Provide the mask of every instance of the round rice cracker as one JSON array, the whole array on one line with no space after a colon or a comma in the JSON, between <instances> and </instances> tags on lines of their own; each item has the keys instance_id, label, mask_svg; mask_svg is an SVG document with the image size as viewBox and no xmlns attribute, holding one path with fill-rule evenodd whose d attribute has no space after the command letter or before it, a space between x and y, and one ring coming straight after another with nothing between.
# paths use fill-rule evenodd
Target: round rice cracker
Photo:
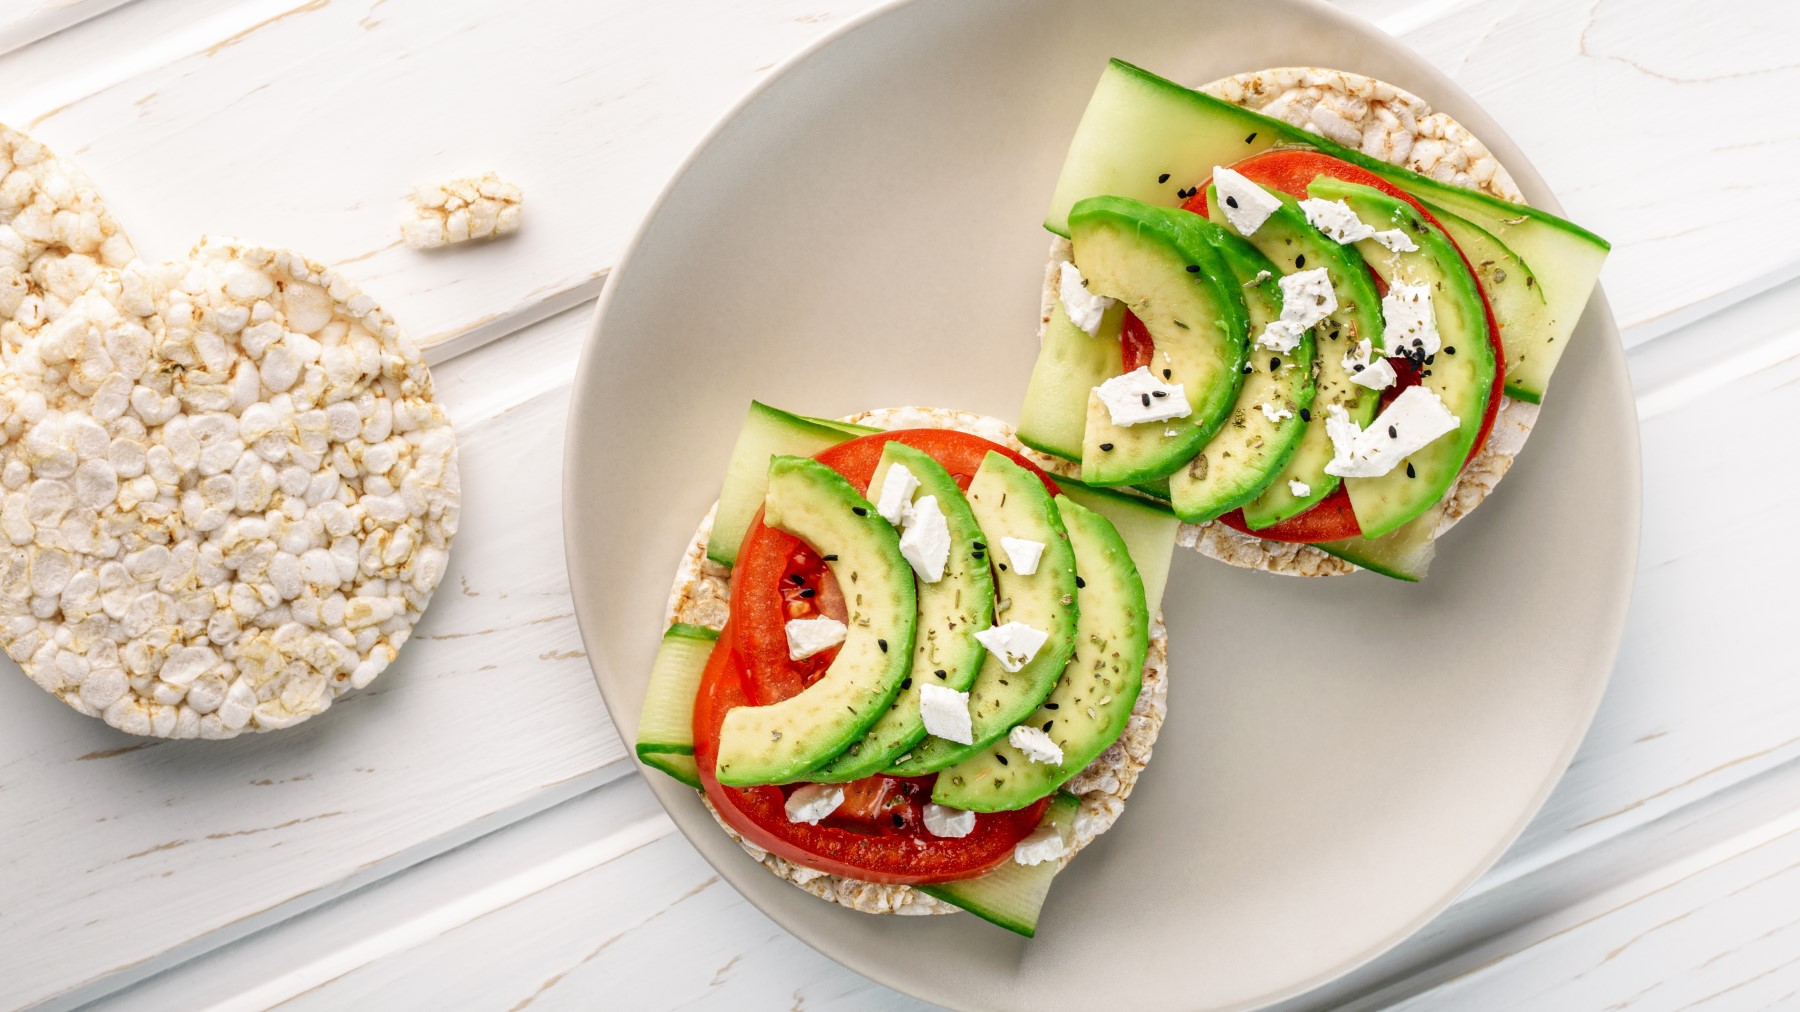
<instances>
[{"instance_id":1,"label":"round rice cracker","mask_svg":"<svg viewBox=\"0 0 1800 1012\"><path fill-rule=\"evenodd\" d=\"M343 279L295 254L207 238L182 262L99 270L89 289L20 348L0 396L0 531L10 544L0 561L0 643L37 683L77 710L135 735L219 738L289 727L322 711L348 689L365 686L394 659L443 575L459 512L455 438L419 352L385 313Z\"/></svg>"},{"instance_id":2,"label":"round rice cracker","mask_svg":"<svg viewBox=\"0 0 1800 1012\"><path fill-rule=\"evenodd\" d=\"M1224 78L1201 87L1204 92L1321 135L1334 142L1431 177L1517 203L1525 202L1509 173L1466 128L1407 91L1365 76L1326 68L1294 67L1271 69ZM1215 559L1244 568L1298 576L1329 576L1353 573L1358 567L1310 546L1263 540L1213 521L1181 527L1177 542ZM1504 396L1488 440L1454 483L1435 534L1440 537L1484 499L1512 464L1538 418L1539 405ZM1040 342L1057 298L1057 276L1061 263L1072 259L1070 241L1058 237L1051 242L1041 297Z\"/></svg>"},{"instance_id":3,"label":"round rice cracker","mask_svg":"<svg viewBox=\"0 0 1800 1012\"><path fill-rule=\"evenodd\" d=\"M1153 745L1166 716L1168 679L1166 630L1160 614L1154 619L1140 693L1122 736L1065 786L1081 798L1070 849L1060 860L1059 868L1117 821L1139 775L1150 760ZM870 883L816 871L763 851L718 819L721 828L748 853L777 876L818 897L865 913L915 915L956 913L961 909L907 886ZM705 550L712 526L712 513L707 513L678 566L667 609L666 620L722 629L729 615L729 569L705 558ZM973 433L1018 451L1054 472L1069 473L1069 463L1036 453L1019 443L1006 423L984 416L947 409L910 407L867 411L843 420L882 429L941 428ZM701 797L717 820L711 801Z\"/></svg>"},{"instance_id":4,"label":"round rice cracker","mask_svg":"<svg viewBox=\"0 0 1800 1012\"><path fill-rule=\"evenodd\" d=\"M123 267L136 256L131 244L84 172L27 135L0 124L0 361L6 360L47 322L60 316L86 290L99 270Z\"/></svg>"}]
</instances>

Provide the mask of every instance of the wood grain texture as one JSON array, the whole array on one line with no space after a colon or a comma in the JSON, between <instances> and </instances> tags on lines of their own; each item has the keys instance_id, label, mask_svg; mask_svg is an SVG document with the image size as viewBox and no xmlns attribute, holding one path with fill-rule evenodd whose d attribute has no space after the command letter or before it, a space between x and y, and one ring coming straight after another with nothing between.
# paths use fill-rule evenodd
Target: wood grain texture
<instances>
[{"instance_id":1,"label":"wood grain texture","mask_svg":"<svg viewBox=\"0 0 1800 1012\"><path fill-rule=\"evenodd\" d=\"M7 6L0 24L0 119L28 128L88 169L148 256L178 256L203 230L241 234L338 264L424 339L462 441L468 502L447 585L397 666L324 719L273 739L146 744L74 716L0 663L0 823L31 845L0 848L0 1008L101 998L126 1008L453 1004L481 1007L917 1008L804 948L715 880L634 778L581 657L560 556L560 448L568 381L595 291L664 179L712 122L773 66L869 2L429 3L424 0L84 0ZM1769 464L1769 433L1785 432L1800 397L1800 206L1788 190L1800 140L1786 97L1800 81L1800 13L1772 2L1719 11L1673 0L1346 1L1448 70L1510 130L1576 218L1615 241L1604 282L1626 332L1644 429L1646 528L1632 623L1610 695L1570 773L1516 847L1455 908L1395 953L1293 1006L1749 1008L1794 1000L1800 790L1800 679L1785 637L1794 546L1755 535L1800 505L1800 477ZM504 243L423 256L396 244L398 199L410 183L491 167L525 185L525 230ZM1749 258L1733 239L1749 225L1763 238Z\"/></svg>"}]
</instances>

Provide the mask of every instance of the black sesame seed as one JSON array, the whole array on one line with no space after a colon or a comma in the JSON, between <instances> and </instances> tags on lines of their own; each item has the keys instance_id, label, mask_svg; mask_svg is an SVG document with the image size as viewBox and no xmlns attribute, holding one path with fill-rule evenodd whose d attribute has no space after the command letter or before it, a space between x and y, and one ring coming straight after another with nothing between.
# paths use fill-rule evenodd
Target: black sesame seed
<instances>
[{"instance_id":1,"label":"black sesame seed","mask_svg":"<svg viewBox=\"0 0 1800 1012\"><path fill-rule=\"evenodd\" d=\"M1409 478L1416 478L1416 471L1414 465L1410 462L1409 462L1406 469L1406 473Z\"/></svg>"},{"instance_id":2,"label":"black sesame seed","mask_svg":"<svg viewBox=\"0 0 1800 1012\"><path fill-rule=\"evenodd\" d=\"M1001 562L998 567L1002 572L1007 571L1007 564Z\"/></svg>"},{"instance_id":3,"label":"black sesame seed","mask_svg":"<svg viewBox=\"0 0 1800 1012\"><path fill-rule=\"evenodd\" d=\"M1311 413L1309 409L1303 408L1300 411L1300 417L1303 422L1310 422L1311 418Z\"/></svg>"},{"instance_id":4,"label":"black sesame seed","mask_svg":"<svg viewBox=\"0 0 1800 1012\"><path fill-rule=\"evenodd\" d=\"M981 551L976 551L971 553L972 557L977 560L985 559L985 553Z\"/></svg>"},{"instance_id":5,"label":"black sesame seed","mask_svg":"<svg viewBox=\"0 0 1800 1012\"><path fill-rule=\"evenodd\" d=\"M1109 443L1103 443L1099 445L1099 449L1103 451L1111 451L1114 447L1113 443L1107 442Z\"/></svg>"},{"instance_id":6,"label":"black sesame seed","mask_svg":"<svg viewBox=\"0 0 1800 1012\"><path fill-rule=\"evenodd\" d=\"M1257 135L1257 132L1253 132L1247 136L1245 142L1247 144L1252 143L1255 139Z\"/></svg>"},{"instance_id":7,"label":"black sesame seed","mask_svg":"<svg viewBox=\"0 0 1800 1012\"><path fill-rule=\"evenodd\" d=\"M809 587L801 590L799 596L803 599L809 599L815 596L815 590Z\"/></svg>"},{"instance_id":8,"label":"black sesame seed","mask_svg":"<svg viewBox=\"0 0 1800 1012\"><path fill-rule=\"evenodd\" d=\"M1397 438L1397 427L1391 424L1388 428L1388 433L1391 438Z\"/></svg>"},{"instance_id":9,"label":"black sesame seed","mask_svg":"<svg viewBox=\"0 0 1800 1012\"><path fill-rule=\"evenodd\" d=\"M1002 765L1009 765L1009 762L1005 756L999 753L995 753L995 756Z\"/></svg>"},{"instance_id":10,"label":"black sesame seed","mask_svg":"<svg viewBox=\"0 0 1800 1012\"><path fill-rule=\"evenodd\" d=\"M1141 402L1143 407L1148 408L1151 404L1151 399L1148 393L1141 395Z\"/></svg>"},{"instance_id":11,"label":"black sesame seed","mask_svg":"<svg viewBox=\"0 0 1800 1012\"><path fill-rule=\"evenodd\" d=\"M1192 273L1197 273L1200 271L1200 267L1196 265L1188 265L1186 268L1187 272Z\"/></svg>"},{"instance_id":12,"label":"black sesame seed","mask_svg":"<svg viewBox=\"0 0 1800 1012\"><path fill-rule=\"evenodd\" d=\"M1271 356L1269 368L1271 372L1278 370L1281 363L1279 357L1275 357Z\"/></svg>"},{"instance_id":13,"label":"black sesame seed","mask_svg":"<svg viewBox=\"0 0 1800 1012\"><path fill-rule=\"evenodd\" d=\"M1247 375L1253 373L1253 367L1251 364L1247 364L1242 368L1242 372Z\"/></svg>"},{"instance_id":14,"label":"black sesame seed","mask_svg":"<svg viewBox=\"0 0 1800 1012\"><path fill-rule=\"evenodd\" d=\"M1435 361L1435 354L1426 356L1423 362L1427 365L1432 365Z\"/></svg>"},{"instance_id":15,"label":"black sesame seed","mask_svg":"<svg viewBox=\"0 0 1800 1012\"><path fill-rule=\"evenodd\" d=\"M866 517L868 513L867 509L863 507L853 507L853 513L860 517Z\"/></svg>"},{"instance_id":16,"label":"black sesame seed","mask_svg":"<svg viewBox=\"0 0 1800 1012\"><path fill-rule=\"evenodd\" d=\"M1076 580L1076 584L1078 588L1085 588L1085 582L1083 578L1077 575Z\"/></svg>"},{"instance_id":17,"label":"black sesame seed","mask_svg":"<svg viewBox=\"0 0 1800 1012\"><path fill-rule=\"evenodd\" d=\"M910 689L912 682L912 678L909 676L903 680L901 687L902 690Z\"/></svg>"},{"instance_id":18,"label":"black sesame seed","mask_svg":"<svg viewBox=\"0 0 1800 1012\"><path fill-rule=\"evenodd\" d=\"M898 828L904 827L906 821L901 813L894 813L891 817L894 825Z\"/></svg>"},{"instance_id":19,"label":"black sesame seed","mask_svg":"<svg viewBox=\"0 0 1800 1012\"><path fill-rule=\"evenodd\" d=\"M1170 173L1161 173L1158 178L1158 183L1166 183L1170 177Z\"/></svg>"},{"instance_id":20,"label":"black sesame seed","mask_svg":"<svg viewBox=\"0 0 1800 1012\"><path fill-rule=\"evenodd\" d=\"M878 645L882 653L886 653L888 650L888 645L886 639L878 639Z\"/></svg>"},{"instance_id":21,"label":"black sesame seed","mask_svg":"<svg viewBox=\"0 0 1800 1012\"><path fill-rule=\"evenodd\" d=\"M1446 346L1442 348L1444 354L1452 356L1456 354L1456 349L1452 346Z\"/></svg>"},{"instance_id":22,"label":"black sesame seed","mask_svg":"<svg viewBox=\"0 0 1800 1012\"><path fill-rule=\"evenodd\" d=\"M947 679L947 671L943 669L938 669L933 672L940 680Z\"/></svg>"},{"instance_id":23,"label":"black sesame seed","mask_svg":"<svg viewBox=\"0 0 1800 1012\"><path fill-rule=\"evenodd\" d=\"M1301 254L1296 257L1296 267L1304 267L1305 259L1304 254Z\"/></svg>"},{"instance_id":24,"label":"black sesame seed","mask_svg":"<svg viewBox=\"0 0 1800 1012\"><path fill-rule=\"evenodd\" d=\"M1042 726L1042 730L1047 733L1049 732L1054 722L1053 720L1047 720Z\"/></svg>"},{"instance_id":25,"label":"black sesame seed","mask_svg":"<svg viewBox=\"0 0 1800 1012\"><path fill-rule=\"evenodd\" d=\"M1158 398L1167 398L1167 391L1158 390L1152 392L1151 396Z\"/></svg>"},{"instance_id":26,"label":"black sesame seed","mask_svg":"<svg viewBox=\"0 0 1800 1012\"><path fill-rule=\"evenodd\" d=\"M1353 366L1353 372L1358 373L1362 372L1365 368L1364 364L1359 363Z\"/></svg>"},{"instance_id":27,"label":"black sesame seed","mask_svg":"<svg viewBox=\"0 0 1800 1012\"><path fill-rule=\"evenodd\" d=\"M805 581L804 577L798 574L789 574L789 580L796 585L804 585Z\"/></svg>"},{"instance_id":28,"label":"black sesame seed","mask_svg":"<svg viewBox=\"0 0 1800 1012\"><path fill-rule=\"evenodd\" d=\"M1235 209L1239 206L1234 196L1226 196L1226 204L1230 207Z\"/></svg>"},{"instance_id":29,"label":"black sesame seed","mask_svg":"<svg viewBox=\"0 0 1800 1012\"><path fill-rule=\"evenodd\" d=\"M1162 372L1164 378L1168 379L1172 378L1172 371L1169 369L1163 369Z\"/></svg>"},{"instance_id":30,"label":"black sesame seed","mask_svg":"<svg viewBox=\"0 0 1800 1012\"><path fill-rule=\"evenodd\" d=\"M834 554L829 554L822 557L822 560L826 562L831 562L838 561L838 555Z\"/></svg>"},{"instance_id":31,"label":"black sesame seed","mask_svg":"<svg viewBox=\"0 0 1800 1012\"><path fill-rule=\"evenodd\" d=\"M974 541L972 544L973 548L978 551L985 551L987 546L982 541Z\"/></svg>"},{"instance_id":32,"label":"black sesame seed","mask_svg":"<svg viewBox=\"0 0 1800 1012\"><path fill-rule=\"evenodd\" d=\"M1051 710L1059 709L1060 703L1048 702L1043 705L1045 709L1053 709Z\"/></svg>"}]
</instances>

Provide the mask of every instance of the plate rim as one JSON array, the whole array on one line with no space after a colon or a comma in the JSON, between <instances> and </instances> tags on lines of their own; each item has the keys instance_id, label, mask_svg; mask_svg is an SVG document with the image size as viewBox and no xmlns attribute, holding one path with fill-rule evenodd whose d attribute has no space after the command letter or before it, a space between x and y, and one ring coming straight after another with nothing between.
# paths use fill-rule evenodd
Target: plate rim
<instances>
[{"instance_id":1,"label":"plate rim","mask_svg":"<svg viewBox=\"0 0 1800 1012\"><path fill-rule=\"evenodd\" d=\"M1605 653L1611 658L1604 675L1591 683L1572 733L1513 824L1456 884L1414 918L1362 951L1302 980L1229 1008L1260 1009L1299 997L1363 968L1399 946L1445 912L1506 854L1540 813L1588 735L1613 676L1635 590L1642 535L1642 429L1635 419L1627 427L1628 500L1621 517L1626 550L1620 553L1620 592L1612 602ZM924 995L881 963L848 962L824 948L825 934L797 929L742 886L743 881L770 874L759 862L718 864L672 810L679 802L695 803L691 790L666 778L650 777L627 739L597 660L604 656L595 623L585 617L599 606L591 589L602 575L589 572L575 541L579 517L576 472L588 442L598 435L565 422L562 505L564 558L576 620L592 676L626 752L624 759L634 765L675 826L708 864L757 910L803 944L850 971L907 996L960 1009L953 995ZM717 117L671 171L606 277L589 322L571 384L568 422L582 410L582 393L597 365L596 348L603 343L605 321L618 285L672 195L714 142L741 114L790 73L846 37L898 11L928 0L885 0L831 28L778 63ZM1489 119L1486 109L1434 63L1370 21L1332 6L1327 0L1275 0L1328 23L1331 30L1376 34L1384 45L1404 51ZM1525 154L1497 121L1480 135L1485 144L1497 137L1518 156L1500 162L1521 186L1544 195L1532 205L1562 215L1562 204ZM1583 313L1608 337L1601 352L1624 380L1628 402L1634 400L1623 342L1603 287L1597 282ZM704 829L718 832L709 818ZM1210 559L1200 565L1227 565Z\"/></svg>"}]
</instances>

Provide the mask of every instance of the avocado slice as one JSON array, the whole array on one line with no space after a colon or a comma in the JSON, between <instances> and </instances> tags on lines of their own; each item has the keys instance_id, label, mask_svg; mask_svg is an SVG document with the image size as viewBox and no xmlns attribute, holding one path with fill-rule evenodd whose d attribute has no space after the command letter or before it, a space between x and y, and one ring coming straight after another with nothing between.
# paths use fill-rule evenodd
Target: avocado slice
<instances>
[{"instance_id":1,"label":"avocado slice","mask_svg":"<svg viewBox=\"0 0 1800 1012\"><path fill-rule=\"evenodd\" d=\"M1499 327L1504 359L1505 394L1521 400L1540 404L1551 370L1560 355L1543 288L1532 269L1512 250L1491 233L1448 211L1432 208L1432 214L1473 266Z\"/></svg>"},{"instance_id":2,"label":"avocado slice","mask_svg":"<svg viewBox=\"0 0 1800 1012\"><path fill-rule=\"evenodd\" d=\"M1074 259L1091 292L1119 300L1144 323L1156 346L1151 372L1163 382L1182 386L1192 413L1176 419L1125 426L1116 424L1096 392L1089 394L1081 457L1083 481L1108 487L1149 481L1169 475L1193 456L1223 424L1241 385L1247 326L1244 298L1213 241L1219 227L1190 213L1116 197L1095 197L1078 203L1069 215Z\"/></svg>"},{"instance_id":3,"label":"avocado slice","mask_svg":"<svg viewBox=\"0 0 1800 1012\"><path fill-rule=\"evenodd\" d=\"M1356 249L1339 244L1309 224L1294 197L1269 190L1282 204L1247 240L1286 274L1323 267L1328 272L1337 302L1336 310L1312 329L1316 389L1299 441L1284 467L1273 476L1259 496L1242 506L1246 525L1254 530L1278 524L1315 506L1338 487L1340 480L1323 469L1333 456L1333 448L1324 426L1327 407L1336 404L1361 426L1366 426L1379 409L1379 393L1351 382L1342 356L1366 337L1377 350L1383 347L1380 298ZM1208 187L1208 217L1230 229L1215 187ZM1297 481L1308 491L1297 495L1290 483ZM1252 347L1252 354L1265 354L1262 349Z\"/></svg>"},{"instance_id":4,"label":"avocado slice","mask_svg":"<svg viewBox=\"0 0 1800 1012\"><path fill-rule=\"evenodd\" d=\"M1046 546L1033 575L995 566L995 623L1019 622L1049 634L1036 654L1017 671L1009 672L992 653L987 655L969 691L973 744L965 745L929 736L885 772L899 776L919 776L946 768L994 742L1031 713L1049 695L1073 651L1078 610L1075 557L1055 501L1038 476L1001 453L990 451L972 480L966 496L983 533L996 541L1005 536L1040 542ZM997 561L989 541L980 543L989 561Z\"/></svg>"},{"instance_id":5,"label":"avocado slice","mask_svg":"<svg viewBox=\"0 0 1800 1012\"><path fill-rule=\"evenodd\" d=\"M1050 794L1108 748L1123 731L1137 697L1148 646L1149 617L1144 585L1121 536L1107 519L1061 495L1056 501L1066 527L1082 582L1075 651L1051 694L1024 723L1042 730L1063 750L1061 763L1037 763L1003 739L939 773L933 792L934 803L980 812L1016 810Z\"/></svg>"},{"instance_id":6,"label":"avocado slice","mask_svg":"<svg viewBox=\"0 0 1800 1012\"><path fill-rule=\"evenodd\" d=\"M1406 461L1382 477L1346 479L1347 491L1365 539L1383 536L1426 512L1444 497L1461 471L1483 421L1494 377L1495 362L1480 291L1451 240L1406 202L1375 189L1322 176L1308 185L1309 193L1324 200L1344 200L1363 222L1378 230L1401 228L1419 248L1404 253L1389 250L1371 237L1356 244L1368 264L1390 287L1398 283L1428 285L1443 350L1425 362L1423 385L1435 393L1459 420L1458 428L1413 453Z\"/></svg>"},{"instance_id":7,"label":"avocado slice","mask_svg":"<svg viewBox=\"0 0 1800 1012\"><path fill-rule=\"evenodd\" d=\"M868 488L877 496L892 465L901 464L919 481L918 497L934 496L946 519L950 538L949 558L941 579L934 583L917 580L918 616L912 666L891 706L859 741L850 745L843 753L808 775L809 782L847 782L878 773L926 737L919 704L920 687L929 681L965 692L979 672L986 652L973 634L992 625L995 599L993 578L982 534L971 507L951 475L927 453L898 441L887 442Z\"/></svg>"},{"instance_id":8,"label":"avocado slice","mask_svg":"<svg viewBox=\"0 0 1800 1012\"><path fill-rule=\"evenodd\" d=\"M824 557L843 594L848 611L847 638L823 676L799 693L769 706L739 706L724 715L715 775L722 785L737 786L791 782L829 760L863 737L891 704L911 666L918 612L912 569L900 553L896 532L842 476L823 463L805 458L778 455L770 461L763 519L768 526L794 535Z\"/></svg>"},{"instance_id":9,"label":"avocado slice","mask_svg":"<svg viewBox=\"0 0 1800 1012\"><path fill-rule=\"evenodd\" d=\"M1197 455L1169 477L1170 502L1177 515L1190 524L1208 521L1257 499L1298 450L1317 388L1314 378L1315 339L1310 328L1291 351L1281 355L1250 345L1242 387L1227 422ZM1282 270L1253 246L1222 228L1217 235L1222 258L1246 299L1250 333L1253 337L1282 315L1283 297L1278 281Z\"/></svg>"}]
</instances>

